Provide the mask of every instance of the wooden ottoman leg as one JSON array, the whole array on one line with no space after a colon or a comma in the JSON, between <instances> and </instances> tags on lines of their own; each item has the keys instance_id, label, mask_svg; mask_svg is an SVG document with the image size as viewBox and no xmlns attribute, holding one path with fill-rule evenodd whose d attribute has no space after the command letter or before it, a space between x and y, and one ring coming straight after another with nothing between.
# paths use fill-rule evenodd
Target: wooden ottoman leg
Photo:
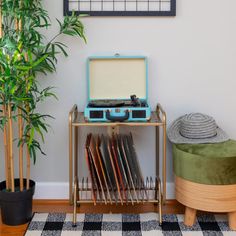
<instances>
[{"instance_id":1,"label":"wooden ottoman leg","mask_svg":"<svg viewBox=\"0 0 236 236\"><path fill-rule=\"evenodd\" d=\"M236 212L230 212L229 214L228 212L228 217L229 225L230 229L235 230L236 230Z\"/></svg>"},{"instance_id":2,"label":"wooden ottoman leg","mask_svg":"<svg viewBox=\"0 0 236 236\"><path fill-rule=\"evenodd\" d=\"M196 218L196 214L197 210L186 206L185 209L184 224L187 226L192 226L195 222Z\"/></svg>"}]
</instances>

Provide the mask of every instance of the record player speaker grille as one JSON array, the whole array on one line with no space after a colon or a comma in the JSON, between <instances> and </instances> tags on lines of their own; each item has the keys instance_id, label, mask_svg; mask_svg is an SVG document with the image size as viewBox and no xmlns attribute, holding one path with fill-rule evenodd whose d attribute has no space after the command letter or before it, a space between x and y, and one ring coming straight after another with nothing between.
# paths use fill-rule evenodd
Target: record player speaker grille
<instances>
[{"instance_id":1,"label":"record player speaker grille","mask_svg":"<svg viewBox=\"0 0 236 236\"><path fill-rule=\"evenodd\" d=\"M132 117L135 118L145 118L146 116L146 111L144 110L133 110L132 113Z\"/></svg>"},{"instance_id":2,"label":"record player speaker grille","mask_svg":"<svg viewBox=\"0 0 236 236\"><path fill-rule=\"evenodd\" d=\"M90 118L93 119L102 119L103 117L103 111L90 111Z\"/></svg>"}]
</instances>

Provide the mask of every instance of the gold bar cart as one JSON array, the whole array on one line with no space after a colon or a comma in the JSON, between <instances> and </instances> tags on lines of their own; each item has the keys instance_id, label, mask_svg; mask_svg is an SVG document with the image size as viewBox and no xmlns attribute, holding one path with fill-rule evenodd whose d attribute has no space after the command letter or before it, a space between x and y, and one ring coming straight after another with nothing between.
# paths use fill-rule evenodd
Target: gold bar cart
<instances>
[{"instance_id":1,"label":"gold bar cart","mask_svg":"<svg viewBox=\"0 0 236 236\"><path fill-rule=\"evenodd\" d=\"M158 204L159 212L159 221L162 225L162 204L164 204L166 199L166 114L161 105L157 103L156 111L153 111L150 120L146 122L90 122L86 121L83 112L78 111L77 105L74 105L69 114L69 198L70 204L73 204L73 225L76 225L76 220L77 205L84 203L94 203L93 199L79 199L79 192L86 192L91 191L91 187L89 187L88 179L86 180L83 178L81 183L78 176L78 135L80 127L99 127L109 127L114 128L123 126L132 126L155 127L156 151L155 165L156 173L156 179L153 181L151 178L147 180L146 184L142 183L139 187L139 189L133 189L133 191L148 191L153 190L155 194L154 195L154 199L145 198L143 196L136 199L127 199L125 203L128 204L137 204L146 202L151 203ZM162 181L160 178L159 168L160 166L160 156L162 157ZM160 142L162 138L162 155L160 155ZM109 202L105 199L98 202L107 204ZM117 205L118 204L123 204L123 202L115 201ZM160 132L160 128L162 129L162 133ZM112 199L111 204L114 203ZM154 184L150 183L154 182Z\"/></svg>"}]
</instances>

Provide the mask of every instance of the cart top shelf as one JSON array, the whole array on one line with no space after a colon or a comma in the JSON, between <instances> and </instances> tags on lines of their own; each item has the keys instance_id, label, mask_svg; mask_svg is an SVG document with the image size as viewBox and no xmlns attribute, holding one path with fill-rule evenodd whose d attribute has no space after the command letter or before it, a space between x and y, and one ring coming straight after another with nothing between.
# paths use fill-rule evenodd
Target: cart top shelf
<instances>
[{"instance_id":1,"label":"cart top shelf","mask_svg":"<svg viewBox=\"0 0 236 236\"><path fill-rule=\"evenodd\" d=\"M70 112L70 117L69 117L72 122L72 126L118 126L162 126L166 124L166 115L160 104L157 105L157 110L152 112L150 121L144 122L90 122L86 121L85 117L83 112L78 112L77 107L75 104Z\"/></svg>"}]
</instances>

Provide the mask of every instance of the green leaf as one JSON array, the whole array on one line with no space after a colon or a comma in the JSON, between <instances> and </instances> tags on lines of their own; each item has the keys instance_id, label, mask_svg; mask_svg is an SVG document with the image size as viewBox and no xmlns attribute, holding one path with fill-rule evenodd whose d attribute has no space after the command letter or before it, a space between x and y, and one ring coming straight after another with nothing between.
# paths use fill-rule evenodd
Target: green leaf
<instances>
[{"instance_id":1,"label":"green leaf","mask_svg":"<svg viewBox=\"0 0 236 236\"><path fill-rule=\"evenodd\" d=\"M46 53L45 55L40 58L32 64L32 67L35 67L44 61L48 56Z\"/></svg>"},{"instance_id":2,"label":"green leaf","mask_svg":"<svg viewBox=\"0 0 236 236\"><path fill-rule=\"evenodd\" d=\"M41 137L43 144L45 142L43 134L41 130L39 129L41 128L36 127L38 128L35 128L37 132L38 132Z\"/></svg>"},{"instance_id":3,"label":"green leaf","mask_svg":"<svg viewBox=\"0 0 236 236\"><path fill-rule=\"evenodd\" d=\"M34 140L34 133L35 129L33 128L31 128L30 132L29 145L33 144L32 143L33 138Z\"/></svg>"},{"instance_id":4,"label":"green leaf","mask_svg":"<svg viewBox=\"0 0 236 236\"><path fill-rule=\"evenodd\" d=\"M16 67L15 65L16 69L25 71L29 71L32 67L31 66L27 66L23 65L25 66L16 65Z\"/></svg>"},{"instance_id":5,"label":"green leaf","mask_svg":"<svg viewBox=\"0 0 236 236\"><path fill-rule=\"evenodd\" d=\"M66 56L67 58L68 55L64 48L63 47L63 46L57 43L54 44L61 50L65 57Z\"/></svg>"}]
</instances>

